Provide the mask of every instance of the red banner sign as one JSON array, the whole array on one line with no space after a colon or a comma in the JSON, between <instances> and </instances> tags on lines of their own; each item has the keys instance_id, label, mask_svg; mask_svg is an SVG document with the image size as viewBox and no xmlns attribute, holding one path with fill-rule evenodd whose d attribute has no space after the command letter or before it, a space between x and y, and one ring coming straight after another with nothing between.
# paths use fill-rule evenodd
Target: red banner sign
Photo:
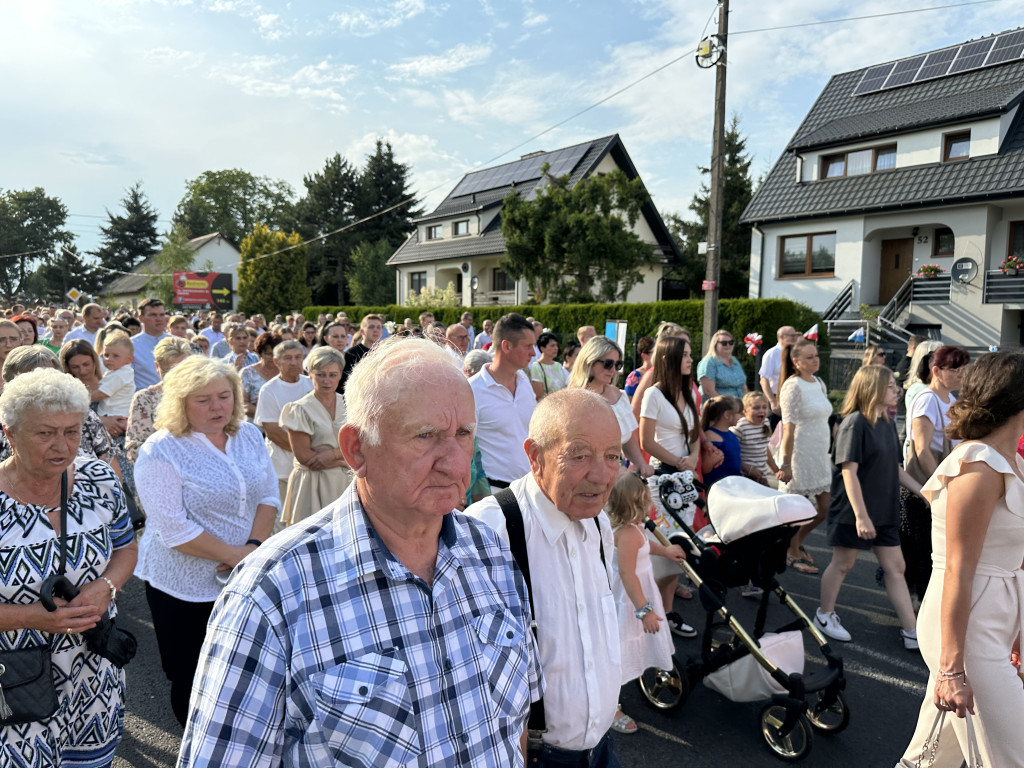
<instances>
[{"instance_id":1,"label":"red banner sign","mask_svg":"<svg viewBox=\"0 0 1024 768\"><path fill-rule=\"evenodd\" d=\"M231 310L233 306L232 274L227 273L173 271L174 289L173 306L183 308L195 308Z\"/></svg>"}]
</instances>

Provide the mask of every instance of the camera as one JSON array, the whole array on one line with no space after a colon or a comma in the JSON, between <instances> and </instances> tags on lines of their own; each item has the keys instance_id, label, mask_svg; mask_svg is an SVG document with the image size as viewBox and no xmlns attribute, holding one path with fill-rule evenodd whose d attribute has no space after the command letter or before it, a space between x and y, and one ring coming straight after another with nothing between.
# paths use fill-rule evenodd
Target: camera
<instances>
[{"instance_id":1,"label":"camera","mask_svg":"<svg viewBox=\"0 0 1024 768\"><path fill-rule=\"evenodd\" d=\"M107 659L119 668L124 666L135 656L137 649L137 642L134 635L115 626L114 619L110 617L108 611L104 611L97 625L82 633L89 650ZM40 589L40 601L48 612L55 612L57 608L54 597L70 602L80 593L78 589L65 575L53 574L45 580Z\"/></svg>"}]
</instances>

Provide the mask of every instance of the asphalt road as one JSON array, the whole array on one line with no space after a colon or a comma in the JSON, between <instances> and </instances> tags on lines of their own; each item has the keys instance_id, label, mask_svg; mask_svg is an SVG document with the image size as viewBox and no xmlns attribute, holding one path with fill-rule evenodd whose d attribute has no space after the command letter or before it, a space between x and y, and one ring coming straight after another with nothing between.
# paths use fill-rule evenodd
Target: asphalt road
<instances>
[{"instance_id":1,"label":"asphalt road","mask_svg":"<svg viewBox=\"0 0 1024 768\"><path fill-rule=\"evenodd\" d=\"M919 654L903 649L896 617L883 590L875 583L876 560L868 553L862 554L841 592L837 611L854 638L851 643L832 643L844 659L851 720L848 729L837 735L814 734L812 751L801 765L837 768L891 767L897 761L913 731L928 675ZM758 721L761 704L734 703L701 685L696 688L682 708L667 715L649 708L632 682L623 688L622 705L640 723L640 733L630 736L613 735L615 748L624 767L669 766L765 766L782 765L764 746ZM127 668L128 690L126 732L114 760L114 768L162 768L174 766L182 733L169 707L169 687L161 669L142 583L132 578L119 600L124 625L139 639L139 653ZM819 577L787 571L780 580L811 617L818 603ZM822 532L816 531L806 544L822 570L831 557ZM750 629L755 602L735 595L728 600ZM824 665L815 643L805 635L806 670ZM677 657L700 656L699 640L676 639ZM689 601L677 600L676 606L691 623L701 622L696 599ZM787 613L776 607L769 613L784 622Z\"/></svg>"}]
</instances>

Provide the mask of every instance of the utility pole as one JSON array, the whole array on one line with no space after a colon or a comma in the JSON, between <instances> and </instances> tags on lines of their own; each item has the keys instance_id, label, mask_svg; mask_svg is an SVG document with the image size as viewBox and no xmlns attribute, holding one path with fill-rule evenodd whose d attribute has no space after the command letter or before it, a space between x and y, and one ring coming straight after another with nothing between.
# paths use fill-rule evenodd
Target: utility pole
<instances>
[{"instance_id":1,"label":"utility pole","mask_svg":"<svg viewBox=\"0 0 1024 768\"><path fill-rule=\"evenodd\" d=\"M702 356L707 354L710 341L718 326L718 311L720 274L722 250L723 195L724 179L724 133L726 98L727 50L729 0L720 0L718 29L716 45L721 51L716 66L715 104L712 155L710 170L709 220L707 264L704 288L704 316L702 340Z\"/></svg>"}]
</instances>

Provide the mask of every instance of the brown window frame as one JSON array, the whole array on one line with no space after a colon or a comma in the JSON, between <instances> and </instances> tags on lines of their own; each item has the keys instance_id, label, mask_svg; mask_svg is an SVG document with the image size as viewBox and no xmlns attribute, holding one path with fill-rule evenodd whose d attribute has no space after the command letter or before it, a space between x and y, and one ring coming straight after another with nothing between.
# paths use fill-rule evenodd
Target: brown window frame
<instances>
[{"instance_id":1,"label":"brown window frame","mask_svg":"<svg viewBox=\"0 0 1024 768\"><path fill-rule=\"evenodd\" d=\"M832 251L833 263L831 272L811 272L813 254L812 245L814 237L826 235L836 236L836 231L818 231L809 233L799 233L788 235L782 235L778 236L776 280L815 279L830 278L835 276L835 261L836 257L835 250ZM783 267L784 241L787 239L805 237L807 251L804 272L800 273L783 274Z\"/></svg>"},{"instance_id":2,"label":"brown window frame","mask_svg":"<svg viewBox=\"0 0 1024 768\"><path fill-rule=\"evenodd\" d=\"M427 272L424 271L409 272L409 287L410 293L419 293L421 289L427 286ZM422 284L417 286L416 284L422 279Z\"/></svg>"},{"instance_id":3,"label":"brown window frame","mask_svg":"<svg viewBox=\"0 0 1024 768\"><path fill-rule=\"evenodd\" d=\"M961 162L970 159L971 130L957 131L943 134L942 162L946 163L953 162ZM967 143L967 155L955 157L950 157L950 152L954 144L966 139Z\"/></svg>"},{"instance_id":4,"label":"brown window frame","mask_svg":"<svg viewBox=\"0 0 1024 768\"><path fill-rule=\"evenodd\" d=\"M891 151L896 152L897 144L886 144L873 147L869 147L821 156L820 163L819 180L830 180L847 177L849 165L848 155L854 153L871 150L872 156L871 169L868 173L895 171L895 167L878 169L878 157L881 152ZM843 171L842 175L829 176L825 174L827 167L838 158L842 158L843 164ZM854 174L858 176L867 174Z\"/></svg>"},{"instance_id":5,"label":"brown window frame","mask_svg":"<svg viewBox=\"0 0 1024 768\"><path fill-rule=\"evenodd\" d=\"M1015 231L1018 228L1024 230L1024 220L1016 220L1009 223L1007 250L1007 255L1013 255L1014 251L1013 247Z\"/></svg>"},{"instance_id":6,"label":"brown window frame","mask_svg":"<svg viewBox=\"0 0 1024 768\"><path fill-rule=\"evenodd\" d=\"M932 257L950 257L954 255L955 247L955 235L950 227L937 227L933 232L933 250ZM940 235L945 235L947 232L954 240L954 249L949 251L939 251Z\"/></svg>"},{"instance_id":7,"label":"brown window frame","mask_svg":"<svg viewBox=\"0 0 1024 768\"><path fill-rule=\"evenodd\" d=\"M438 224L436 225L427 225L426 230L426 239L430 241L443 239L443 225ZM437 234L434 234L435 230Z\"/></svg>"},{"instance_id":8,"label":"brown window frame","mask_svg":"<svg viewBox=\"0 0 1024 768\"><path fill-rule=\"evenodd\" d=\"M496 267L492 268L491 283L493 292L511 292L515 290L515 280L509 276L500 268ZM499 281L499 276L503 285L507 284L512 287L498 287Z\"/></svg>"},{"instance_id":9,"label":"brown window frame","mask_svg":"<svg viewBox=\"0 0 1024 768\"><path fill-rule=\"evenodd\" d=\"M467 219L465 220L460 220L452 222L452 237L464 237L470 235L469 225L471 221ZM460 232L458 231L459 225L465 225L465 232Z\"/></svg>"}]
</instances>

